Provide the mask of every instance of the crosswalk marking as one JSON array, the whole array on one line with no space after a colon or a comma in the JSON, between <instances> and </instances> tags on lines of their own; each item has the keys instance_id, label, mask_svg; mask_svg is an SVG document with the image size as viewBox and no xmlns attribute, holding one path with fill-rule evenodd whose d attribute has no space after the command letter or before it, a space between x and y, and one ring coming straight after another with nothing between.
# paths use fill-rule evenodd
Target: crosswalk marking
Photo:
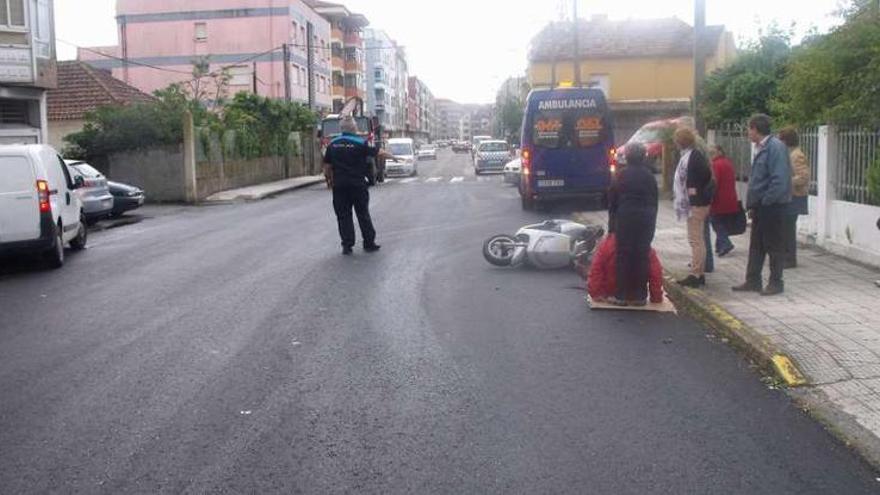
<instances>
[{"instance_id":1,"label":"crosswalk marking","mask_svg":"<svg viewBox=\"0 0 880 495\"><path fill-rule=\"evenodd\" d=\"M453 176L417 177L395 178L386 178L386 184L436 184L440 183L455 184L470 184L492 182L502 182L501 177L497 176Z\"/></svg>"}]
</instances>

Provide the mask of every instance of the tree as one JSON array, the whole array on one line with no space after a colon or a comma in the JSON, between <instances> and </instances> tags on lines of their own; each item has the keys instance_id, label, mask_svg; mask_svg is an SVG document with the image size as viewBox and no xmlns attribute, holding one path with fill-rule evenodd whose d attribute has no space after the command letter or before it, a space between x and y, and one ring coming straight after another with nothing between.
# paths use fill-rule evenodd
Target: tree
<instances>
[{"instance_id":1,"label":"tree","mask_svg":"<svg viewBox=\"0 0 880 495\"><path fill-rule=\"evenodd\" d=\"M767 33L763 35L746 49L731 65L716 71L707 78L702 89L701 110L708 126L716 126L724 122L742 122L755 113L771 113L771 102L777 93L779 85L785 73L785 67L791 53L790 34L781 30L777 27L771 26Z\"/></svg>"},{"instance_id":2,"label":"tree","mask_svg":"<svg viewBox=\"0 0 880 495\"><path fill-rule=\"evenodd\" d=\"M856 1L845 12L845 23L824 36L818 37L806 45L793 56L773 104L774 110L788 121L803 125L826 123L854 125L880 126L880 15L876 2Z\"/></svg>"}]
</instances>

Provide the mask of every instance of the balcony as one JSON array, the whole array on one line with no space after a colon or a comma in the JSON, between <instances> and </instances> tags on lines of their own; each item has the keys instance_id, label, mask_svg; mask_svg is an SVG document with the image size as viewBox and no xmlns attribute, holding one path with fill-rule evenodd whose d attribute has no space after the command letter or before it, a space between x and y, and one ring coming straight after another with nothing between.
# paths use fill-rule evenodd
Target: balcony
<instances>
[{"instance_id":1,"label":"balcony","mask_svg":"<svg viewBox=\"0 0 880 495\"><path fill-rule=\"evenodd\" d=\"M345 60L340 56L333 56L332 58L331 56L331 61L333 69L338 70L342 70L346 65Z\"/></svg>"},{"instance_id":2,"label":"balcony","mask_svg":"<svg viewBox=\"0 0 880 495\"><path fill-rule=\"evenodd\" d=\"M345 87L344 93L346 98L356 97L363 98L365 93L358 88L354 87Z\"/></svg>"},{"instance_id":3,"label":"balcony","mask_svg":"<svg viewBox=\"0 0 880 495\"><path fill-rule=\"evenodd\" d=\"M354 46L359 47L363 46L363 39L359 31L349 31L344 34L343 42L347 46Z\"/></svg>"},{"instance_id":4,"label":"balcony","mask_svg":"<svg viewBox=\"0 0 880 495\"><path fill-rule=\"evenodd\" d=\"M364 69L363 64L359 61L346 59L344 63L344 68L345 72L352 73L363 73Z\"/></svg>"},{"instance_id":5,"label":"balcony","mask_svg":"<svg viewBox=\"0 0 880 495\"><path fill-rule=\"evenodd\" d=\"M346 89L341 85L333 85L332 88L332 93L333 97L346 95Z\"/></svg>"},{"instance_id":6,"label":"balcony","mask_svg":"<svg viewBox=\"0 0 880 495\"><path fill-rule=\"evenodd\" d=\"M331 40L334 41L338 41L336 40L342 41L344 38L344 33L341 29L337 27L333 27L332 29L331 27Z\"/></svg>"}]
</instances>

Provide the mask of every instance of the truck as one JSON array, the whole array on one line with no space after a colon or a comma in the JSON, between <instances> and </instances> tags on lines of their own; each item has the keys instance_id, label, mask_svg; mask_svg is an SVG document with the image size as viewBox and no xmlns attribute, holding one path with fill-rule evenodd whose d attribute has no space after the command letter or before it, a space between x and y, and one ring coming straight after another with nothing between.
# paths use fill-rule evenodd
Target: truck
<instances>
[{"instance_id":1,"label":"truck","mask_svg":"<svg viewBox=\"0 0 880 495\"><path fill-rule=\"evenodd\" d=\"M358 130L358 135L366 140L369 146L382 147L382 131L377 117L369 117L364 114L364 101L358 97L352 97L346 102L339 114L330 114L322 118L318 132L318 136L321 141L321 148L322 156L330 141L342 134L341 127L341 119L347 115L351 115L355 120ZM385 159L370 159L371 184L385 182Z\"/></svg>"}]
</instances>

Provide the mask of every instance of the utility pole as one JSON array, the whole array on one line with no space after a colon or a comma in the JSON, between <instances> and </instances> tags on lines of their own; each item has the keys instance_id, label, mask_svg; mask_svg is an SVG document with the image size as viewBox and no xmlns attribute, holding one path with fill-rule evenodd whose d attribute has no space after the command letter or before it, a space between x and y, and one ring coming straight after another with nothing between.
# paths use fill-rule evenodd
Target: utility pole
<instances>
[{"instance_id":1,"label":"utility pole","mask_svg":"<svg viewBox=\"0 0 880 495\"><path fill-rule=\"evenodd\" d=\"M572 0L573 17L574 55L574 84L576 87L580 87L582 83L581 79L580 50L577 4L577 0Z\"/></svg>"},{"instance_id":2,"label":"utility pole","mask_svg":"<svg viewBox=\"0 0 880 495\"><path fill-rule=\"evenodd\" d=\"M290 71L291 67L290 60L290 46L286 41L283 45L284 76L285 91L284 92L285 97L285 101L290 102L292 101L291 86L291 76Z\"/></svg>"},{"instance_id":3,"label":"utility pole","mask_svg":"<svg viewBox=\"0 0 880 495\"><path fill-rule=\"evenodd\" d=\"M252 72L252 90L254 95L258 95L258 80L257 67L257 63L255 60L252 64L253 69Z\"/></svg>"},{"instance_id":4,"label":"utility pole","mask_svg":"<svg viewBox=\"0 0 880 495\"><path fill-rule=\"evenodd\" d=\"M306 27L307 43L307 72L308 106L310 110L315 110L315 97L314 70L315 58L314 53L315 49L314 40L314 25L310 22L308 22Z\"/></svg>"},{"instance_id":5,"label":"utility pole","mask_svg":"<svg viewBox=\"0 0 880 495\"><path fill-rule=\"evenodd\" d=\"M700 135L705 137L705 125L700 112L700 95L705 77L705 52L703 44L704 43L706 22L705 13L705 0L695 0L694 7L694 35L693 39L694 43L693 47L694 67L693 108L692 108L696 129Z\"/></svg>"}]
</instances>

